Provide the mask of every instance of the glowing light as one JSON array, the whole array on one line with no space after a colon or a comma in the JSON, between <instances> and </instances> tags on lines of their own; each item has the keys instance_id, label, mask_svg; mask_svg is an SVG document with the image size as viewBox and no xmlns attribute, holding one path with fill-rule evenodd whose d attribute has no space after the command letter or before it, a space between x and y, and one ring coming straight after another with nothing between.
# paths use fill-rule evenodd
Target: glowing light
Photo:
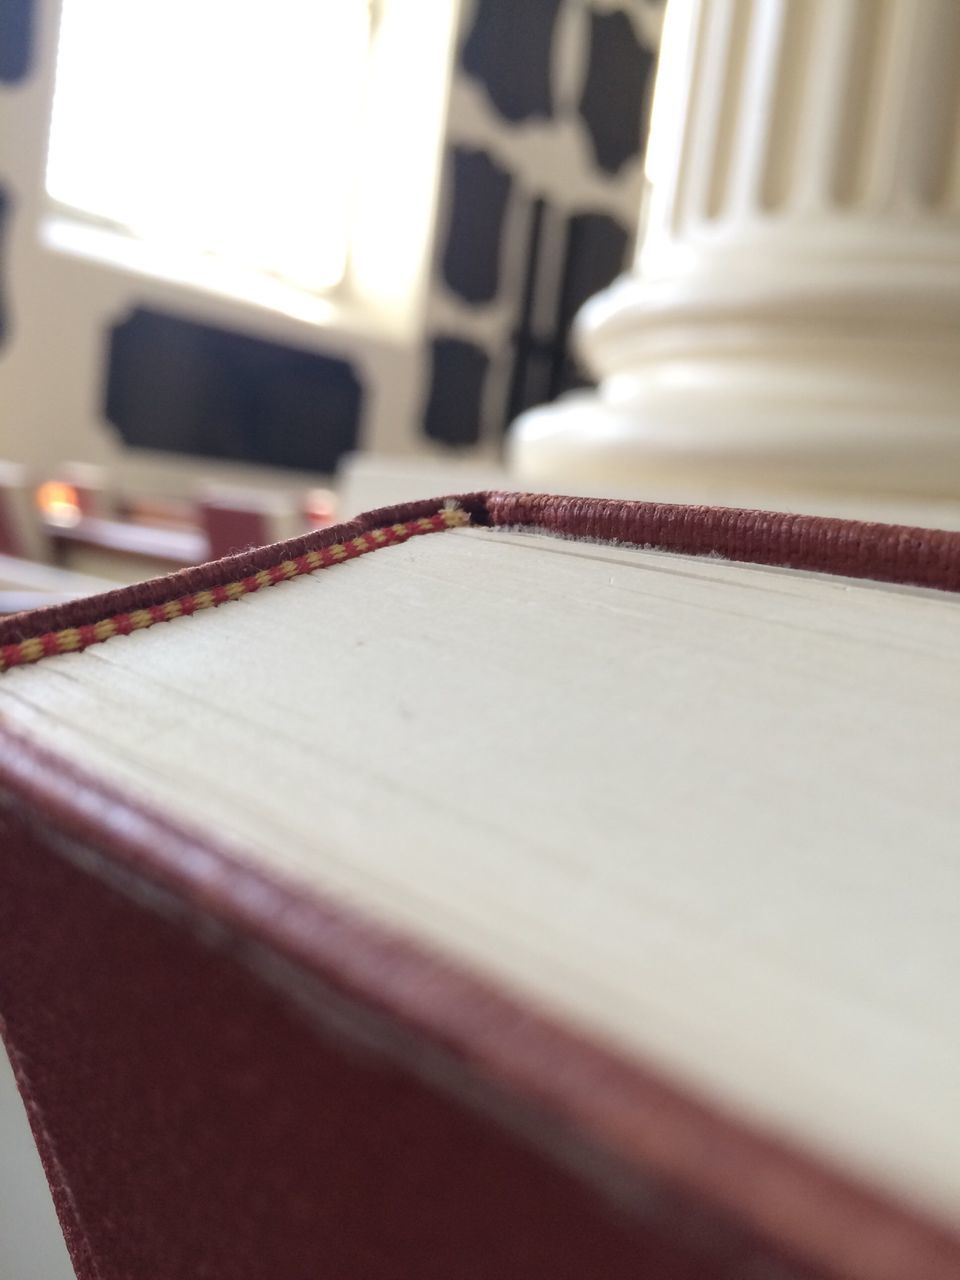
<instances>
[{"instance_id":1,"label":"glowing light","mask_svg":"<svg viewBox=\"0 0 960 1280\"><path fill-rule=\"evenodd\" d=\"M82 514L77 489L72 485L57 481L48 481L39 486L35 495L36 502L48 523L61 527L72 527L80 521Z\"/></svg>"},{"instance_id":2,"label":"glowing light","mask_svg":"<svg viewBox=\"0 0 960 1280\"><path fill-rule=\"evenodd\" d=\"M309 523L315 527L328 527L335 523L336 519L337 506L335 493L331 490L318 488L308 491L304 505L304 513Z\"/></svg>"},{"instance_id":3,"label":"glowing light","mask_svg":"<svg viewBox=\"0 0 960 1280\"><path fill-rule=\"evenodd\" d=\"M339 283L345 271L370 37L368 3L356 0L200 0L63 0L47 177L48 192L57 202L121 228L152 244L216 255L317 292Z\"/></svg>"}]
</instances>

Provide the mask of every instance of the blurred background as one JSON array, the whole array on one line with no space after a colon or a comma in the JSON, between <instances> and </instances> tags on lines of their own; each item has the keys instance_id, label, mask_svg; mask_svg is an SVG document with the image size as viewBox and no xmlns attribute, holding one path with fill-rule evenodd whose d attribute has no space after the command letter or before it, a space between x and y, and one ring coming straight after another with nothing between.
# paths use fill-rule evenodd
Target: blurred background
<instances>
[{"instance_id":1,"label":"blurred background","mask_svg":"<svg viewBox=\"0 0 960 1280\"><path fill-rule=\"evenodd\" d=\"M643 154L661 7L649 0L278 0L270 5L223 0L3 0L0 59L0 465L0 522L0 553L99 578L129 579L287 535L404 493L351 490L351 469L374 458L414 460L415 497L431 491L431 459L441 488L449 488L450 464L467 464L473 485L498 474L505 430L521 411L583 382L568 337L574 313L629 263L644 188ZM20 606L29 593L91 586L7 566L1 607Z\"/></svg>"}]
</instances>

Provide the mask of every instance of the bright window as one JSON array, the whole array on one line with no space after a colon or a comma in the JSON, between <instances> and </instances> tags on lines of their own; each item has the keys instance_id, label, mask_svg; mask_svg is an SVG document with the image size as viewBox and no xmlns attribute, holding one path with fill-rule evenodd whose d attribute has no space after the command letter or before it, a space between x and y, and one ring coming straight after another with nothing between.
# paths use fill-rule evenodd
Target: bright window
<instances>
[{"instance_id":1,"label":"bright window","mask_svg":"<svg viewBox=\"0 0 960 1280\"><path fill-rule=\"evenodd\" d=\"M63 0L47 177L48 193L58 204L152 244L216 256L242 268L268 273L311 291L327 290L340 282L346 270L357 181L371 35L369 0Z\"/></svg>"}]
</instances>

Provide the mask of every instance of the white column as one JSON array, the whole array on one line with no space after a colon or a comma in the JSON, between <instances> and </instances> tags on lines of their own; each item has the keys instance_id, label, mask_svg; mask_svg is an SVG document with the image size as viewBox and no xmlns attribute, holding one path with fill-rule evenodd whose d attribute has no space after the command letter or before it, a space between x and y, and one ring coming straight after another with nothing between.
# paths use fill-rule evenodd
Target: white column
<instances>
[{"instance_id":1,"label":"white column","mask_svg":"<svg viewBox=\"0 0 960 1280\"><path fill-rule=\"evenodd\" d=\"M513 433L511 459L526 484L562 480L619 490L652 481L753 483L775 486L960 496L960 0L673 0L667 14L648 159L649 201L635 268L585 307L578 321L579 348L601 386L522 416Z\"/></svg>"}]
</instances>

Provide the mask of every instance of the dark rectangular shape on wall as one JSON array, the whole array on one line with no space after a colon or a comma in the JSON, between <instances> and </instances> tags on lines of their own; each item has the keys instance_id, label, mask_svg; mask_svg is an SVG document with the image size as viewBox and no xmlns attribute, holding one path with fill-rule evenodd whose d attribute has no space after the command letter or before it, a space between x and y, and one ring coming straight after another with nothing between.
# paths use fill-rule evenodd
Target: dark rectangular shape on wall
<instances>
[{"instance_id":1,"label":"dark rectangular shape on wall","mask_svg":"<svg viewBox=\"0 0 960 1280\"><path fill-rule=\"evenodd\" d=\"M0 0L0 82L9 84L20 82L31 70L34 26L34 0Z\"/></svg>"},{"instance_id":2,"label":"dark rectangular shape on wall","mask_svg":"<svg viewBox=\"0 0 960 1280\"><path fill-rule=\"evenodd\" d=\"M451 185L451 205L443 262L443 276L448 287L466 302L477 304L493 301L499 289L503 228L508 199L513 182L509 174L496 163L486 151L455 148L447 158L447 180Z\"/></svg>"},{"instance_id":3,"label":"dark rectangular shape on wall","mask_svg":"<svg viewBox=\"0 0 960 1280\"><path fill-rule=\"evenodd\" d=\"M576 314L588 299L608 286L624 270L630 241L629 232L621 223L603 212L577 214L569 220L566 255L559 312L559 334L555 352L554 375L551 398L566 389L583 384L572 368L572 358L569 348L569 332Z\"/></svg>"},{"instance_id":4,"label":"dark rectangular shape on wall","mask_svg":"<svg viewBox=\"0 0 960 1280\"><path fill-rule=\"evenodd\" d=\"M340 358L305 351L139 307L110 331L105 414L129 446L329 473L342 455L357 446L363 388L350 363Z\"/></svg>"},{"instance_id":5,"label":"dark rectangular shape on wall","mask_svg":"<svg viewBox=\"0 0 960 1280\"><path fill-rule=\"evenodd\" d=\"M551 70L553 45L560 0L526 0L525 4L512 0L479 0L471 29L464 44L461 62L465 72L483 84L490 100L503 118L515 122L551 116L553 107L553 94Z\"/></svg>"},{"instance_id":6,"label":"dark rectangular shape on wall","mask_svg":"<svg viewBox=\"0 0 960 1280\"><path fill-rule=\"evenodd\" d=\"M424 431L428 437L441 443L456 446L474 445L479 441L481 432L481 406L489 359L483 349L469 342L454 338L439 337L432 342L430 389L424 417Z\"/></svg>"},{"instance_id":7,"label":"dark rectangular shape on wall","mask_svg":"<svg viewBox=\"0 0 960 1280\"><path fill-rule=\"evenodd\" d=\"M588 66L579 106L580 113L592 143L595 160L601 170L615 175L629 159L642 151L645 124L644 111L654 59L653 54L638 41L634 24L624 11L590 13L591 29Z\"/></svg>"}]
</instances>

